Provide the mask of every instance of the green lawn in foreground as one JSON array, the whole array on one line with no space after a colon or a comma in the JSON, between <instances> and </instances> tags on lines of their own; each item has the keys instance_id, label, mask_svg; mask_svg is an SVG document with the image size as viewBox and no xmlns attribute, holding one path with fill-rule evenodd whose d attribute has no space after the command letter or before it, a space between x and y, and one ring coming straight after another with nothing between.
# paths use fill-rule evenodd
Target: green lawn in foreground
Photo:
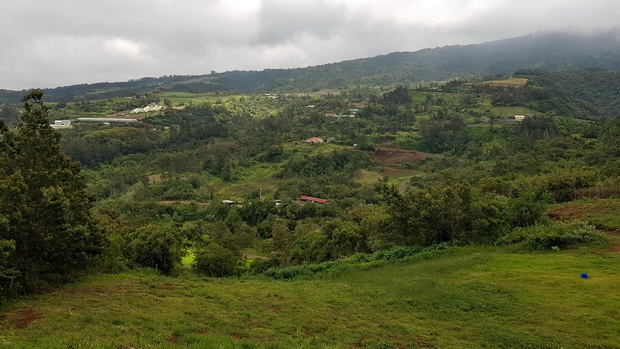
<instances>
[{"instance_id":1,"label":"green lawn in foreground","mask_svg":"<svg viewBox=\"0 0 620 349\"><path fill-rule=\"evenodd\" d=\"M242 348L265 347L298 348L399 348L618 348L620 344L620 274L618 253L597 251L587 247L555 253L512 253L504 248L468 247L447 250L428 260L391 264L370 270L356 270L332 278L300 281L278 281L263 279L212 279L187 276L171 278L145 273L102 275L43 296L32 297L5 306L0 324L0 346L15 348L171 348ZM591 274L589 279L579 278L582 271Z\"/></svg>"}]
</instances>

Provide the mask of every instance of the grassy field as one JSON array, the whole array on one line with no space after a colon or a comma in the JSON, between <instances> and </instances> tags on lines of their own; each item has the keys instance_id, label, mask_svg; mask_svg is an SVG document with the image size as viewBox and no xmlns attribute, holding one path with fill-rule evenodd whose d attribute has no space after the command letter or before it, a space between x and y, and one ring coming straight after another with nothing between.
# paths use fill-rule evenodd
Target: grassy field
<instances>
[{"instance_id":1,"label":"grassy field","mask_svg":"<svg viewBox=\"0 0 620 349\"><path fill-rule=\"evenodd\" d=\"M510 87L514 88L527 86L526 85L529 79L523 78L509 78L511 79L496 80L492 80L486 81L479 83L482 85L487 85L497 87Z\"/></svg>"},{"instance_id":2,"label":"grassy field","mask_svg":"<svg viewBox=\"0 0 620 349\"><path fill-rule=\"evenodd\" d=\"M405 189L412 176L419 175L420 171L403 168L398 168L394 167L392 168L384 168L380 171L373 171L362 169L357 171L354 177L354 181L361 184L368 185L376 184L377 182L383 180L386 176L388 180L387 183L395 185L400 188L403 184Z\"/></svg>"},{"instance_id":3,"label":"grassy field","mask_svg":"<svg viewBox=\"0 0 620 349\"><path fill-rule=\"evenodd\" d=\"M146 272L98 276L76 285L71 285L46 295L27 298L4 306L0 320L0 346L10 348L266 348L570 348L618 348L620 344L620 295L616 287L620 283L619 254L586 247L554 253L529 253L489 247L467 247L450 249L404 263L395 263L368 270L354 270L342 275L299 281L279 281L261 278L229 279L213 279L184 276L173 278ZM579 277L584 271L591 275L587 280Z\"/></svg>"},{"instance_id":4,"label":"grassy field","mask_svg":"<svg viewBox=\"0 0 620 349\"><path fill-rule=\"evenodd\" d=\"M159 95L162 99L165 98L169 99L175 107L182 105L197 105L209 102L213 104L219 101L223 102L233 98L240 97L237 95L216 95L212 93L208 93L198 94L183 92L166 92Z\"/></svg>"},{"instance_id":5,"label":"grassy field","mask_svg":"<svg viewBox=\"0 0 620 349\"><path fill-rule=\"evenodd\" d=\"M514 118L515 115L528 115L526 116L540 115L541 113L528 108L515 106L509 107L494 107L490 110L494 113L499 115L504 118Z\"/></svg>"}]
</instances>

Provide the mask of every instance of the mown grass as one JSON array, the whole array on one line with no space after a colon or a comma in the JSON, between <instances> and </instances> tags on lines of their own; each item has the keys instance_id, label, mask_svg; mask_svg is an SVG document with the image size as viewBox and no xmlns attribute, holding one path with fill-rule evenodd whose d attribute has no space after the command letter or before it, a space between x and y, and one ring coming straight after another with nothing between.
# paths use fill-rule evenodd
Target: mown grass
<instances>
[{"instance_id":1,"label":"mown grass","mask_svg":"<svg viewBox=\"0 0 620 349\"><path fill-rule=\"evenodd\" d=\"M381 265L374 268L353 269L341 274L307 280L283 281L264 278L212 279L189 276L165 277L148 272L99 276L43 296L31 297L5 306L0 324L0 346L15 348L181 348L258 348L269 347L292 348L397 348L617 348L620 341L620 296L616 289L620 281L618 253L597 252L587 247L555 253L510 252L509 248L466 247L449 249L421 258ZM589 279L579 278L582 271L591 274Z\"/></svg>"}]
</instances>

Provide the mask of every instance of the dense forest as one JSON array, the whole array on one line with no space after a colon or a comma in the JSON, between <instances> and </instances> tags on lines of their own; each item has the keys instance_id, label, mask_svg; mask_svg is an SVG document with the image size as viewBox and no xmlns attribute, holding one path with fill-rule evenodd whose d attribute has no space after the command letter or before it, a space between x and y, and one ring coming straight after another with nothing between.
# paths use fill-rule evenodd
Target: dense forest
<instances>
[{"instance_id":1,"label":"dense forest","mask_svg":"<svg viewBox=\"0 0 620 349\"><path fill-rule=\"evenodd\" d=\"M40 89L23 96L23 112L15 105L3 105L0 141L0 243L1 249L0 288L3 298L32 292L94 272L115 272L136 268L152 268L170 276L190 272L215 277L256 274L286 277L279 269L298 265L305 266L357 255L408 248L476 244L523 244L533 249L558 249L599 238L594 227L578 223L551 222L544 212L548 204L585 198L617 196L620 192L620 113L617 95L620 75L599 69L550 72L540 69L524 69L491 80L461 79L423 85L399 84L313 93L269 94L199 94L153 91L132 97L47 103ZM127 124L77 122L77 117L119 115L129 119L128 110L155 104L164 107L160 111L139 113L139 122ZM71 128L52 130L53 119L71 119Z\"/></svg>"}]
</instances>

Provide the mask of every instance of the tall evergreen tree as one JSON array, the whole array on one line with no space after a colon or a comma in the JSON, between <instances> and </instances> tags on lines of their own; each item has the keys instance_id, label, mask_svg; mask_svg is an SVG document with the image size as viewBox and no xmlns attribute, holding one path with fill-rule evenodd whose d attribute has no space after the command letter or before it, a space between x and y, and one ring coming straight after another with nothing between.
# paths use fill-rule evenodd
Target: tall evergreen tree
<instances>
[{"instance_id":1,"label":"tall evergreen tree","mask_svg":"<svg viewBox=\"0 0 620 349\"><path fill-rule=\"evenodd\" d=\"M86 186L79 163L72 161L59 150L60 134L50 127L47 108L42 101L42 90L33 90L22 99L24 110L15 129L10 131L5 125L0 125L0 218L9 223L1 231L0 240L13 241L14 249L7 259L5 268L16 270L18 283L27 291L50 282L62 282L73 276L75 271L83 269L99 250L101 236L89 214L92 197L85 191Z\"/></svg>"}]
</instances>

